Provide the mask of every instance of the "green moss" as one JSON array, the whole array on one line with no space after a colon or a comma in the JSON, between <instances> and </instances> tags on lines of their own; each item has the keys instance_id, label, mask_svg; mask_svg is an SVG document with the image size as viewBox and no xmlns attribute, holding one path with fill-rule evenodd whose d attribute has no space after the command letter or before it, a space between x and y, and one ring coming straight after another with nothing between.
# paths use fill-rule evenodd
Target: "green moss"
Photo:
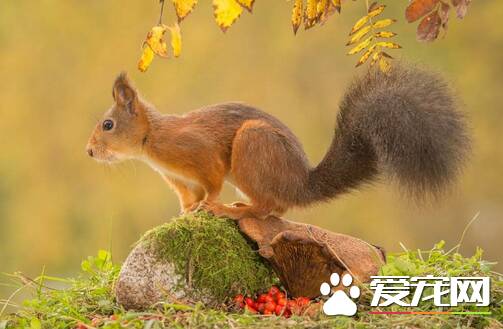
<instances>
[{"instance_id":1,"label":"green moss","mask_svg":"<svg viewBox=\"0 0 503 329\"><path fill-rule=\"evenodd\" d=\"M362 287L362 295L358 300L358 313L356 317L335 317L320 315L312 317L296 316L289 319L273 316L259 316L250 313L232 312L221 309L212 309L200 303L195 305L169 304L139 312L126 310L115 302L112 286L119 272L119 264L113 264L109 253L100 250L97 257L90 257L82 263L82 273L76 278L66 279L43 275L28 281L24 275L19 274L0 276L0 285L5 284L12 287L13 294L5 299L0 298L0 329L25 329L30 328L71 329L76 328L79 323L84 323L87 328L114 329L124 328L131 329L154 328L209 328L253 329L266 328L318 328L322 329L343 328L385 329L392 328L416 328L420 329L443 328L503 328L503 275L491 270L491 264L481 259L481 250L478 249L474 256L466 258L453 250L445 251L442 242L430 250L407 251L389 255L388 263L382 270L382 275L418 275L433 274L437 276L491 276L491 304L486 308L477 308L478 311L489 311L493 314L488 316L476 315L459 316L455 315L431 315L426 316L410 315L375 315L368 313L375 308L370 307L370 297L368 286ZM441 310L431 302L421 303L420 311L436 311ZM22 289L25 299L22 303L15 304L15 294ZM410 311L410 308L393 306L382 310L399 311ZM12 307L12 313L2 311L5 302ZM469 310L474 306L467 305L456 307L458 311Z\"/></svg>"},{"instance_id":2,"label":"green moss","mask_svg":"<svg viewBox=\"0 0 503 329\"><path fill-rule=\"evenodd\" d=\"M242 234L234 221L212 216L202 212L181 216L147 232L141 240L154 250L160 258L174 264L176 273L186 279L195 292L203 292L216 300L219 304L239 293L250 294L266 290L275 282L276 277L271 269L258 254L253 245Z\"/></svg>"}]
</instances>

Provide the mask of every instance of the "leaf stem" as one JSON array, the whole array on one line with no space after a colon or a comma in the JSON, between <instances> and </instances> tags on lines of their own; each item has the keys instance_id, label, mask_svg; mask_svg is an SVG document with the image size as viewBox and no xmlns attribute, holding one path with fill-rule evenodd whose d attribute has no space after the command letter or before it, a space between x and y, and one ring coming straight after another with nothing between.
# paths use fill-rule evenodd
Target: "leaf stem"
<instances>
[{"instance_id":1,"label":"leaf stem","mask_svg":"<svg viewBox=\"0 0 503 329\"><path fill-rule=\"evenodd\" d=\"M165 0L160 0L160 13L158 25L162 25L162 20L163 14L164 4Z\"/></svg>"}]
</instances>

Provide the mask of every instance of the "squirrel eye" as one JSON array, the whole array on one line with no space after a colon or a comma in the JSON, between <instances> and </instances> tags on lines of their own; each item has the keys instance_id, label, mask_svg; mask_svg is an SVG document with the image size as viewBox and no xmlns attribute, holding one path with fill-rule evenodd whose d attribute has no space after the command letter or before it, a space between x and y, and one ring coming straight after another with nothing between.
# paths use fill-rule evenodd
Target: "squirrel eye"
<instances>
[{"instance_id":1,"label":"squirrel eye","mask_svg":"<svg viewBox=\"0 0 503 329\"><path fill-rule=\"evenodd\" d=\"M108 131L112 129L114 125L114 122L111 120L108 119L103 122L102 127L104 131Z\"/></svg>"}]
</instances>

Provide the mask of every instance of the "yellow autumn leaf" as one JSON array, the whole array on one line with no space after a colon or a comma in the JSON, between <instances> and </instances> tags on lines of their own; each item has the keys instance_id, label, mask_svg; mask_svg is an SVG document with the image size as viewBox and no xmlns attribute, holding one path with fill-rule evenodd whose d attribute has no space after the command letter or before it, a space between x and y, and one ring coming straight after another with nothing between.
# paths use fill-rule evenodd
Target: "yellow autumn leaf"
<instances>
[{"instance_id":1,"label":"yellow autumn leaf","mask_svg":"<svg viewBox=\"0 0 503 329\"><path fill-rule=\"evenodd\" d=\"M380 31L375 34L376 39L377 38L390 38L395 36L396 34L396 33L388 31Z\"/></svg>"},{"instance_id":2,"label":"yellow autumn leaf","mask_svg":"<svg viewBox=\"0 0 503 329\"><path fill-rule=\"evenodd\" d=\"M385 5L380 5L374 8L369 12L367 16L370 18L374 17L380 14L384 11Z\"/></svg>"},{"instance_id":3,"label":"yellow autumn leaf","mask_svg":"<svg viewBox=\"0 0 503 329\"><path fill-rule=\"evenodd\" d=\"M361 56L356 65L356 67L358 67L366 62L372 54L376 46L374 45L370 47L369 48L362 56Z\"/></svg>"},{"instance_id":4,"label":"yellow autumn leaf","mask_svg":"<svg viewBox=\"0 0 503 329\"><path fill-rule=\"evenodd\" d=\"M385 52L381 52L381 55L384 57L391 59L393 59L393 57Z\"/></svg>"},{"instance_id":5,"label":"yellow autumn leaf","mask_svg":"<svg viewBox=\"0 0 503 329\"><path fill-rule=\"evenodd\" d=\"M341 0L331 0L333 5L338 12L340 13L341 9Z\"/></svg>"},{"instance_id":6,"label":"yellow autumn leaf","mask_svg":"<svg viewBox=\"0 0 503 329\"><path fill-rule=\"evenodd\" d=\"M377 63L380 58L382 57L382 53L378 51L376 51L372 57L372 59L370 63L370 66L372 66L376 63Z\"/></svg>"},{"instance_id":7,"label":"yellow autumn leaf","mask_svg":"<svg viewBox=\"0 0 503 329\"><path fill-rule=\"evenodd\" d=\"M352 55L357 53L369 46L371 42L374 37L372 36L370 36L362 42L348 52L349 55Z\"/></svg>"},{"instance_id":8,"label":"yellow autumn leaf","mask_svg":"<svg viewBox=\"0 0 503 329\"><path fill-rule=\"evenodd\" d=\"M143 49L142 55L138 63L138 68L141 72L145 72L148 68L152 62L154 57L154 53L148 44L144 44Z\"/></svg>"},{"instance_id":9,"label":"yellow autumn leaf","mask_svg":"<svg viewBox=\"0 0 503 329\"><path fill-rule=\"evenodd\" d=\"M370 19L371 18L367 15L359 19L354 25L351 30L350 35L354 34L356 32L362 28Z\"/></svg>"},{"instance_id":10,"label":"yellow autumn leaf","mask_svg":"<svg viewBox=\"0 0 503 329\"><path fill-rule=\"evenodd\" d=\"M172 0L174 5L177 17L179 22L183 20L189 13L191 13L197 3L198 0Z\"/></svg>"},{"instance_id":11,"label":"yellow autumn leaf","mask_svg":"<svg viewBox=\"0 0 503 329\"><path fill-rule=\"evenodd\" d=\"M367 25L361 29L356 33L352 36L346 45L348 46L357 42L361 40L361 38L365 36L372 28L372 26L371 25Z\"/></svg>"},{"instance_id":12,"label":"yellow autumn leaf","mask_svg":"<svg viewBox=\"0 0 503 329\"><path fill-rule=\"evenodd\" d=\"M153 52L159 56L164 57L168 57L167 45L163 38L166 31L168 27L164 25L155 26L149 31L145 40L145 43L150 47Z\"/></svg>"},{"instance_id":13,"label":"yellow autumn leaf","mask_svg":"<svg viewBox=\"0 0 503 329\"><path fill-rule=\"evenodd\" d=\"M387 42L381 41L383 42L377 42L375 45L378 47L382 47L392 49L398 49L402 47L398 44L391 42Z\"/></svg>"},{"instance_id":14,"label":"yellow autumn leaf","mask_svg":"<svg viewBox=\"0 0 503 329\"><path fill-rule=\"evenodd\" d=\"M171 46L173 50L173 53L174 57L179 57L181 53L182 44L180 27L176 22L173 27L169 27L169 28L171 35Z\"/></svg>"},{"instance_id":15,"label":"yellow autumn leaf","mask_svg":"<svg viewBox=\"0 0 503 329\"><path fill-rule=\"evenodd\" d=\"M213 0L214 14L216 22L224 33L237 19L241 14L243 10L242 6L235 0Z\"/></svg>"},{"instance_id":16,"label":"yellow autumn leaf","mask_svg":"<svg viewBox=\"0 0 503 329\"><path fill-rule=\"evenodd\" d=\"M295 0L292 11L292 16L291 18L293 30L293 31L295 35L302 21L303 7L303 0Z\"/></svg>"},{"instance_id":17,"label":"yellow autumn leaf","mask_svg":"<svg viewBox=\"0 0 503 329\"><path fill-rule=\"evenodd\" d=\"M256 1L254 0L236 0L241 6L245 7L248 11L252 12L254 2Z\"/></svg>"},{"instance_id":18,"label":"yellow autumn leaf","mask_svg":"<svg viewBox=\"0 0 503 329\"><path fill-rule=\"evenodd\" d=\"M391 67L390 63L384 58L382 56L379 61L379 67L382 72L387 73L390 71Z\"/></svg>"},{"instance_id":19,"label":"yellow autumn leaf","mask_svg":"<svg viewBox=\"0 0 503 329\"><path fill-rule=\"evenodd\" d=\"M329 18L331 16L337 11L337 8L336 8L331 0L323 0L320 2L323 5L321 13L319 13L318 21L320 25L323 25Z\"/></svg>"},{"instance_id":20,"label":"yellow autumn leaf","mask_svg":"<svg viewBox=\"0 0 503 329\"><path fill-rule=\"evenodd\" d=\"M392 24L397 21L394 19L385 19L377 21L371 25L373 26L372 27L377 29L378 28L383 28L388 26Z\"/></svg>"},{"instance_id":21,"label":"yellow autumn leaf","mask_svg":"<svg viewBox=\"0 0 503 329\"><path fill-rule=\"evenodd\" d=\"M350 35L354 34L356 32L361 28L373 17L379 15L383 11L385 7L384 5L380 5L371 11L365 16L359 19L354 25L350 33Z\"/></svg>"},{"instance_id":22,"label":"yellow autumn leaf","mask_svg":"<svg viewBox=\"0 0 503 329\"><path fill-rule=\"evenodd\" d=\"M305 20L304 25L305 29L311 28L315 25L317 17L317 5L319 0L307 0L305 12Z\"/></svg>"},{"instance_id":23,"label":"yellow autumn leaf","mask_svg":"<svg viewBox=\"0 0 503 329\"><path fill-rule=\"evenodd\" d=\"M316 12L317 17L319 17L324 13L327 8L329 4L329 0L318 0L316 11L317 13Z\"/></svg>"}]
</instances>

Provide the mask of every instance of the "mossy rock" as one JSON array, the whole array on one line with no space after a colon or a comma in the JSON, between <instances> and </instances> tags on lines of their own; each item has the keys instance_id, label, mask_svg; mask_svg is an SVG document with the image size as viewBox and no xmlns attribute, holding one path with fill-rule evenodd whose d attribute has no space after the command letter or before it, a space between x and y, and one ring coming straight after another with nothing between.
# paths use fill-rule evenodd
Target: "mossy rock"
<instances>
[{"instance_id":1,"label":"mossy rock","mask_svg":"<svg viewBox=\"0 0 503 329\"><path fill-rule=\"evenodd\" d=\"M143 309L159 302L201 301L208 305L213 306L224 303L239 293L248 294L264 291L277 281L275 274L267 263L257 253L255 244L251 242L242 234L234 221L216 217L201 212L178 217L149 231L143 236L125 261L115 287L117 301L126 308Z\"/></svg>"}]
</instances>

